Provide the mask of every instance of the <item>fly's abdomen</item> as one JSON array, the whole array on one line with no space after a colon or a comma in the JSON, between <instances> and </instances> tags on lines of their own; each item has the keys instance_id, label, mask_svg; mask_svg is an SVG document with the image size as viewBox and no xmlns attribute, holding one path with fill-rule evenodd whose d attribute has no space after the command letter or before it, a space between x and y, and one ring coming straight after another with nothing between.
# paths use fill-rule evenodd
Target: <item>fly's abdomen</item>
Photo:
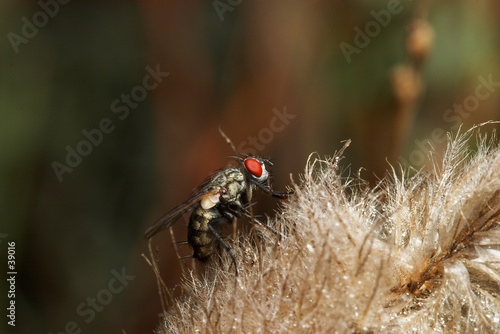
<instances>
[{"instance_id":1,"label":"fly's abdomen","mask_svg":"<svg viewBox=\"0 0 500 334\"><path fill-rule=\"evenodd\" d=\"M201 261L205 261L217 250L217 239L209 228L209 225L212 220L221 218L222 217L218 210L214 209L203 209L201 206L195 210L191 216L188 228L188 242L192 247L194 252L193 257ZM217 228L217 223L213 228Z\"/></svg>"}]
</instances>

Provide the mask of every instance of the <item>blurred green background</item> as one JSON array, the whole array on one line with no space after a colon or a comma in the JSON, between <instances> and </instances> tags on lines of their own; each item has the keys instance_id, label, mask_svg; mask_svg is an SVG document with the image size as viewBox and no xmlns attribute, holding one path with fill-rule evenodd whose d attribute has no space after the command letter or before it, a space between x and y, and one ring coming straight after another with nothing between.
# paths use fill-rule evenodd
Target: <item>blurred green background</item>
<instances>
[{"instance_id":1,"label":"blurred green background","mask_svg":"<svg viewBox=\"0 0 500 334\"><path fill-rule=\"evenodd\" d=\"M161 215L184 200L210 172L225 165L232 151L218 133L219 125L244 152L252 149L274 161L274 188L281 190L301 173L311 152L332 156L344 139L353 139L342 165L356 173L363 166L362 176L373 183L384 175L389 163L405 160L425 168L414 153L439 129L456 131L459 122L466 128L483 121L500 119L500 88L493 83L488 97L460 116L452 105L470 101L482 79L500 82L500 1L446 1L430 3L426 17L434 31L434 43L421 69L423 91L402 130L390 77L396 65L409 61L405 49L405 35L419 1L122 1L4 1L0 2L0 196L0 258L7 258L7 242L16 242L16 328L7 326L5 312L7 306L6 261L1 272L1 320L8 333L122 333L148 333L155 329L161 309L153 273L140 256L147 248L141 234ZM342 42L354 45L357 27L364 32L367 23L375 20L372 11L387 10L391 3L401 10L347 61L340 47ZM162 233L153 241L159 248L162 272L166 282L179 294L180 268L168 233ZM277 202L257 194L258 212L272 214ZM88 154L78 159L67 161L68 148ZM186 228L178 223L174 229L178 240L185 240ZM93 132L96 145L87 146L84 131ZM154 84L150 72L156 71L159 84L152 90L142 88ZM437 141L432 143L440 151L443 147ZM108 133L96 132L101 125Z\"/></svg>"}]
</instances>

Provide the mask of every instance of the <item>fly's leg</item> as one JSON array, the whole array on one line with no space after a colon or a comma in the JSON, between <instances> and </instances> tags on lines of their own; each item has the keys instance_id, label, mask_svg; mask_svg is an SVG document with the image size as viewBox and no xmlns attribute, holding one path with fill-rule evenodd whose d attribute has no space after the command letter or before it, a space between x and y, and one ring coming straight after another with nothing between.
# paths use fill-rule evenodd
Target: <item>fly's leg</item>
<instances>
[{"instance_id":1,"label":"fly's leg","mask_svg":"<svg viewBox=\"0 0 500 334\"><path fill-rule=\"evenodd\" d=\"M250 213L248 209L241 205L237 203L231 203L231 205L227 208L232 211L231 212L231 213L227 212L225 213L227 217L228 215L233 216L233 214L237 217L239 218L243 216L248 218L250 219L252 218ZM260 221L255 216L253 217L255 222L255 223L260 224L259 225L264 227L274 234L278 236L278 232L276 231L268 225Z\"/></svg>"},{"instance_id":2,"label":"fly's leg","mask_svg":"<svg viewBox=\"0 0 500 334\"><path fill-rule=\"evenodd\" d=\"M269 181L267 186L257 182L252 183L254 184L264 192L273 197L282 199L286 199L295 192L292 191L288 192L283 192L275 191L270 188L270 184Z\"/></svg>"},{"instance_id":3,"label":"fly's leg","mask_svg":"<svg viewBox=\"0 0 500 334\"><path fill-rule=\"evenodd\" d=\"M224 240L215 229L212 225L222 222L227 223L227 218L224 217L211 220L208 225L209 230L210 230L215 237L223 246L229 254L233 263L235 267L235 274L237 277L238 273L238 272L236 260L231 250L231 248Z\"/></svg>"}]
</instances>

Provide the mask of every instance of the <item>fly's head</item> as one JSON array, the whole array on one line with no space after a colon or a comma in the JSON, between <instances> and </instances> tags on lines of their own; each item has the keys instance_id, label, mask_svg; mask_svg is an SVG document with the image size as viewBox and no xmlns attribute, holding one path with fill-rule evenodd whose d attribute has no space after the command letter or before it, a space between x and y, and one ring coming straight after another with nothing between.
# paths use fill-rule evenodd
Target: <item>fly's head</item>
<instances>
[{"instance_id":1,"label":"fly's head","mask_svg":"<svg viewBox=\"0 0 500 334\"><path fill-rule=\"evenodd\" d=\"M243 167L242 168L250 185L256 186L269 195L278 198L283 199L287 199L289 195L294 192L279 192L272 190L271 185L271 177L266 167L272 166L272 164L269 160L259 157L252 156L248 156L239 160L242 162Z\"/></svg>"},{"instance_id":2,"label":"fly's head","mask_svg":"<svg viewBox=\"0 0 500 334\"><path fill-rule=\"evenodd\" d=\"M269 177L269 173L267 169L266 170L266 165L270 166L271 165L270 161L259 157L254 157L250 156L243 159L242 160L244 168L243 168L249 182L254 184L258 183L264 185L268 185L270 180Z\"/></svg>"}]
</instances>

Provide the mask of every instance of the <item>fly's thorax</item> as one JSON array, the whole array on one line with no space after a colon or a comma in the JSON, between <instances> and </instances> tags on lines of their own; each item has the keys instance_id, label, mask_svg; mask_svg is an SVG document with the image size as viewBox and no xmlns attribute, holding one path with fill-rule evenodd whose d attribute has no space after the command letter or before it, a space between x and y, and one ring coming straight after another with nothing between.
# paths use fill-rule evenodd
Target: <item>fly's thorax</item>
<instances>
[{"instance_id":1,"label":"fly's thorax","mask_svg":"<svg viewBox=\"0 0 500 334\"><path fill-rule=\"evenodd\" d=\"M244 181L238 182L240 181L232 181L234 182L229 182L226 186L226 191L225 196L226 194L226 199L237 199L240 195L241 197L242 192L246 190L245 187L245 183Z\"/></svg>"},{"instance_id":2,"label":"fly's thorax","mask_svg":"<svg viewBox=\"0 0 500 334\"><path fill-rule=\"evenodd\" d=\"M236 181L239 182L243 182L244 180L244 176L240 169L237 169L239 168L232 166L230 166L225 169L226 182L232 182Z\"/></svg>"},{"instance_id":3,"label":"fly's thorax","mask_svg":"<svg viewBox=\"0 0 500 334\"><path fill-rule=\"evenodd\" d=\"M221 201L225 203L229 203L236 202L239 204L242 194L246 192L245 183L245 179L243 173L237 168L232 166L227 168L225 173L226 177L225 183L223 187L224 190L221 195Z\"/></svg>"}]
</instances>

